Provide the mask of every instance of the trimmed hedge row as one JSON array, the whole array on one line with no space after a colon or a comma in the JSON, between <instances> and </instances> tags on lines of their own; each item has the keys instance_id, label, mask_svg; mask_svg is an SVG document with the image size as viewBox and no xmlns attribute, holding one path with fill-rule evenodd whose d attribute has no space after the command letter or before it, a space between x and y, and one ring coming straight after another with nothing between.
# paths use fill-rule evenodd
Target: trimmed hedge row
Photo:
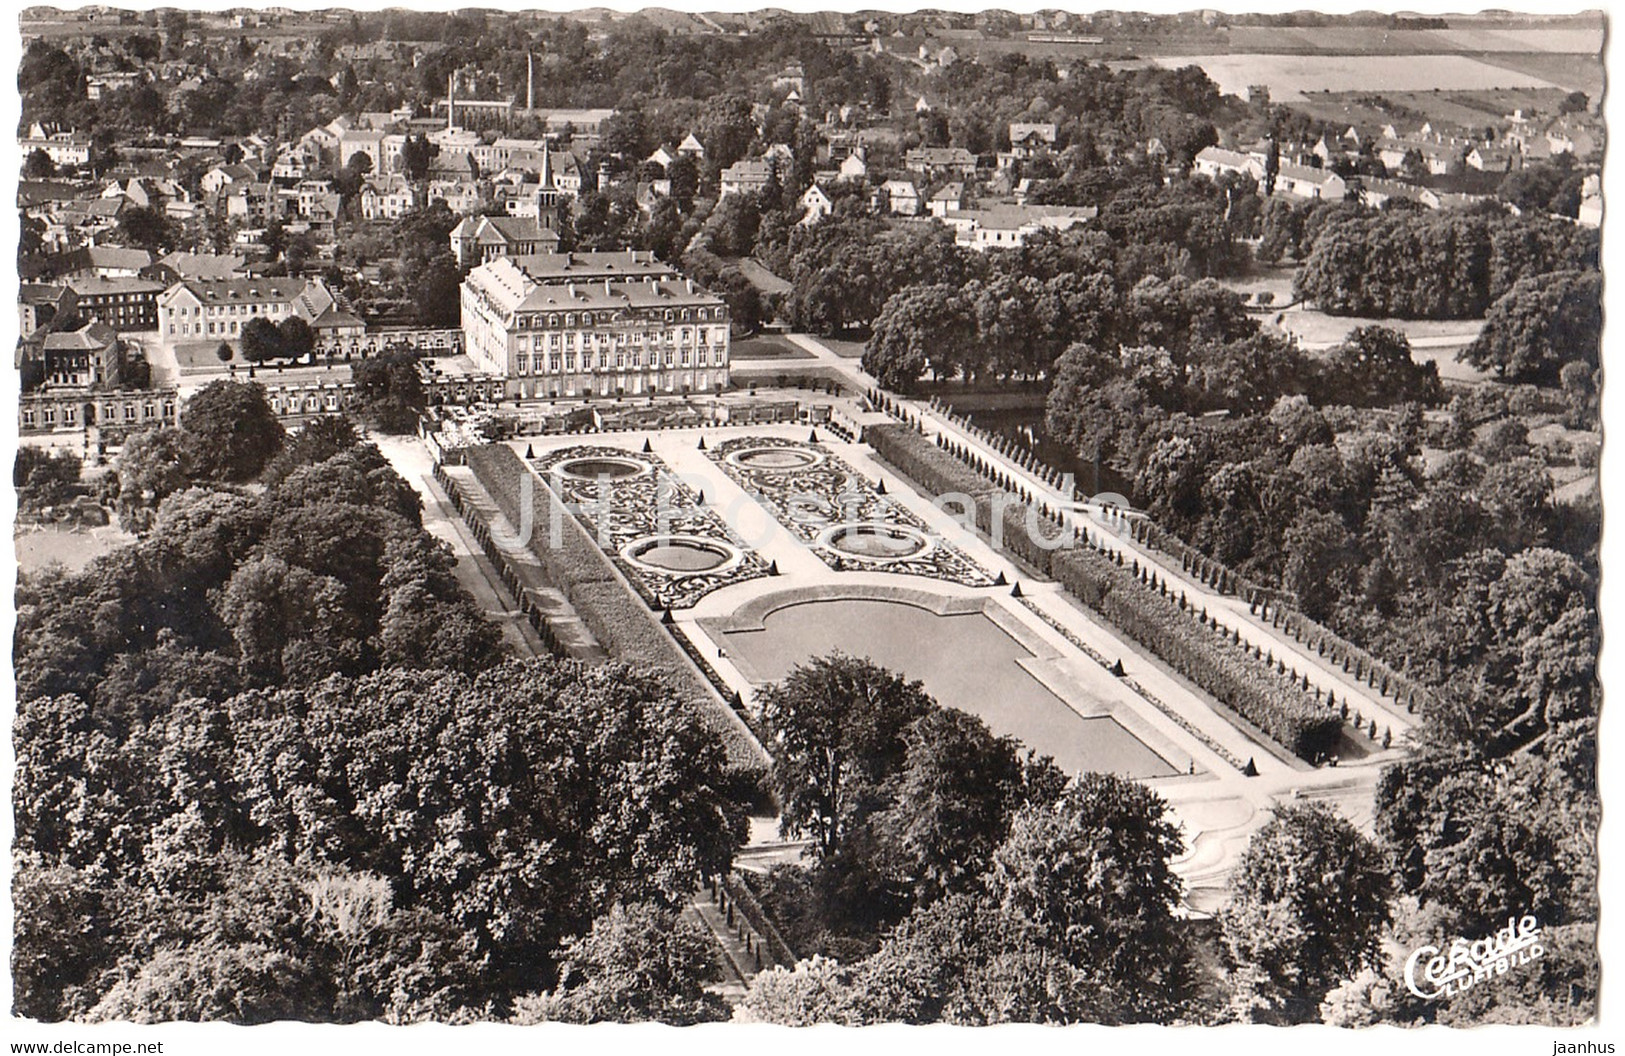
<instances>
[{"instance_id":1,"label":"trimmed hedge row","mask_svg":"<svg viewBox=\"0 0 1625 1056\"><path fill-rule=\"evenodd\" d=\"M731 767L737 770L760 771L764 777L770 762L764 749L740 716L716 698L710 686L689 666L688 657L647 608L619 582L582 582L568 591L570 603L609 654L664 676L682 696L697 702L702 720L723 741Z\"/></svg>"},{"instance_id":2,"label":"trimmed hedge row","mask_svg":"<svg viewBox=\"0 0 1625 1056\"><path fill-rule=\"evenodd\" d=\"M511 448L501 444L469 449L468 464L492 495L513 528L518 531L523 522L520 498L526 477L532 482L530 549L546 567L555 585L568 595L574 586L588 582L616 581L616 573L610 560L596 544L588 531L547 487L540 483Z\"/></svg>"},{"instance_id":3,"label":"trimmed hedge row","mask_svg":"<svg viewBox=\"0 0 1625 1056\"><path fill-rule=\"evenodd\" d=\"M976 523L990 535L996 505L1000 520L1001 546L1060 584L1123 633L1146 648L1205 691L1216 697L1295 753L1312 761L1334 751L1341 732L1338 713L1318 702L1294 680L1200 619L1176 600L1140 581L1137 576L1088 546L1046 547L1033 538L1030 523L1045 535L1062 530L1055 520L1022 502L994 503L998 491L957 459L906 425L890 424L866 428L865 438L885 460L925 489L941 494L956 490L976 497Z\"/></svg>"},{"instance_id":4,"label":"trimmed hedge row","mask_svg":"<svg viewBox=\"0 0 1625 1056\"><path fill-rule=\"evenodd\" d=\"M1334 752L1342 725L1337 713L1308 694L1296 679L1254 655L1250 648L1208 626L1178 601L1140 581L1137 575L1089 547L1056 551L1051 574L1072 594L1129 637L1144 646L1185 677L1226 704L1299 756L1314 761Z\"/></svg>"},{"instance_id":5,"label":"trimmed hedge row","mask_svg":"<svg viewBox=\"0 0 1625 1056\"><path fill-rule=\"evenodd\" d=\"M1026 503L1011 503L1003 506L1001 517L1002 529L1001 547L1011 552L1044 575L1053 577L1053 563L1059 553L1074 546L1074 539L1069 535L1061 546L1047 545L1043 542L1068 531L1059 521Z\"/></svg>"},{"instance_id":6,"label":"trimmed hedge row","mask_svg":"<svg viewBox=\"0 0 1625 1056\"><path fill-rule=\"evenodd\" d=\"M687 667L686 660L665 631L650 614L645 606L617 582L580 582L566 592L571 605L607 652L618 659L635 660L640 668L658 669L686 695L700 696L709 694L709 687L701 684Z\"/></svg>"},{"instance_id":7,"label":"trimmed hedge row","mask_svg":"<svg viewBox=\"0 0 1625 1056\"><path fill-rule=\"evenodd\" d=\"M998 488L947 450L940 448L911 427L897 423L866 427L864 439L901 473L932 494L962 493L975 498L975 526L991 537L995 515L1000 519L1000 545L1045 575L1049 575L1053 556L1063 548L1046 546L1034 536L1033 527L1044 540L1066 530L1056 518Z\"/></svg>"},{"instance_id":8,"label":"trimmed hedge row","mask_svg":"<svg viewBox=\"0 0 1625 1056\"><path fill-rule=\"evenodd\" d=\"M950 454L934 445L909 426L897 423L865 426L863 440L900 472L933 496L957 493L971 497L975 501L976 523L985 529L990 513L991 497L997 489L981 476Z\"/></svg>"},{"instance_id":9,"label":"trimmed hedge row","mask_svg":"<svg viewBox=\"0 0 1625 1056\"><path fill-rule=\"evenodd\" d=\"M1228 568L1147 519L1133 521L1132 530L1135 541L1178 558L1183 569L1210 587L1245 598L1261 618L1292 635L1300 644L1330 659L1383 695L1389 696L1413 712L1419 701L1425 707L1431 698L1428 690L1390 664L1291 607L1285 592L1264 586Z\"/></svg>"}]
</instances>

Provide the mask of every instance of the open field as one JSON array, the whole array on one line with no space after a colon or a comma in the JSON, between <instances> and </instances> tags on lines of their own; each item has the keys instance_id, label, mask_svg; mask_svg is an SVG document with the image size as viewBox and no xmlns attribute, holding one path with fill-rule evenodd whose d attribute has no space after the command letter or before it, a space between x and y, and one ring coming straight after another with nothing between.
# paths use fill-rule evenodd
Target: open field
<instances>
[{"instance_id":1,"label":"open field","mask_svg":"<svg viewBox=\"0 0 1625 1056\"><path fill-rule=\"evenodd\" d=\"M59 564L71 572L79 571L96 558L135 540L135 536L111 525L88 529L57 526L41 526L21 529L13 536L18 569L24 572L34 572L53 564Z\"/></svg>"},{"instance_id":2,"label":"open field","mask_svg":"<svg viewBox=\"0 0 1625 1056\"><path fill-rule=\"evenodd\" d=\"M744 277L762 293L768 295L789 293L793 287L789 282L776 275L752 258L731 258L731 262L736 263Z\"/></svg>"},{"instance_id":3,"label":"open field","mask_svg":"<svg viewBox=\"0 0 1625 1056\"><path fill-rule=\"evenodd\" d=\"M1594 104L1604 92L1606 71L1600 55L1595 52L1580 53L1487 53L1476 57L1489 64L1532 74L1550 81L1570 91L1577 90L1587 93Z\"/></svg>"},{"instance_id":4,"label":"open field","mask_svg":"<svg viewBox=\"0 0 1625 1056\"><path fill-rule=\"evenodd\" d=\"M1300 308L1293 308L1283 312L1283 327L1293 333L1308 347L1321 347L1342 341L1349 331L1362 326L1379 325L1400 331L1414 344L1418 342L1438 343L1457 342L1463 346L1472 342L1482 328L1483 320L1404 320L1336 315Z\"/></svg>"},{"instance_id":5,"label":"open field","mask_svg":"<svg viewBox=\"0 0 1625 1056\"><path fill-rule=\"evenodd\" d=\"M1570 90L1584 90L1565 86L1550 88L1511 88L1463 91L1391 91L1386 89L1312 93L1292 102L1292 107L1314 119L1340 125L1345 123L1370 127L1398 120L1406 110L1415 111L1437 125L1441 123L1472 129L1499 122L1518 109L1554 114ZM1575 76L1569 82L1577 84L1587 79ZM1380 101L1392 109L1372 104Z\"/></svg>"},{"instance_id":6,"label":"open field","mask_svg":"<svg viewBox=\"0 0 1625 1056\"><path fill-rule=\"evenodd\" d=\"M1604 42L1600 21L1594 26L1570 24L1544 28L1509 25L1443 29L1397 30L1356 26L1288 27L1242 26L1231 27L1226 34L1233 51L1334 55L1440 55L1491 52L1600 53Z\"/></svg>"},{"instance_id":7,"label":"open field","mask_svg":"<svg viewBox=\"0 0 1625 1056\"><path fill-rule=\"evenodd\" d=\"M1509 89L1551 89L1557 86L1535 75L1488 64L1462 55L1439 54L1420 62L1415 55L1352 55L1235 53L1156 58L1155 63L1166 68L1200 65L1225 94L1243 96L1251 85L1267 85L1275 102L1297 102L1310 93L1368 91L1379 85L1383 94L1411 91Z\"/></svg>"},{"instance_id":8,"label":"open field","mask_svg":"<svg viewBox=\"0 0 1625 1056\"><path fill-rule=\"evenodd\" d=\"M847 340L825 337L821 337L820 342L841 357L847 359L861 359L864 353L866 341Z\"/></svg>"}]
</instances>

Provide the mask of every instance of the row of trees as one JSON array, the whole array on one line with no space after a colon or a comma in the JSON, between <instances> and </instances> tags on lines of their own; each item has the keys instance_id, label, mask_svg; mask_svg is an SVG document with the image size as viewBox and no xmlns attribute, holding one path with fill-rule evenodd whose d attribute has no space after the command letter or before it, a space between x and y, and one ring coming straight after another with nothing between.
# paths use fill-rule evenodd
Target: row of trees
<instances>
[{"instance_id":1,"label":"row of trees","mask_svg":"<svg viewBox=\"0 0 1625 1056\"><path fill-rule=\"evenodd\" d=\"M1384 317L1450 319L1481 317L1521 280L1562 270L1595 270L1598 266L1598 232L1550 218L1516 217L1495 212L1397 212L1370 215L1339 212L1319 230L1294 281L1295 295L1330 313Z\"/></svg>"},{"instance_id":2,"label":"row of trees","mask_svg":"<svg viewBox=\"0 0 1625 1056\"><path fill-rule=\"evenodd\" d=\"M1051 429L1086 457L1099 450L1127 473L1153 519L1206 553L1294 597L1300 609L1429 685L1431 702L1414 756L1386 772L1377 800L1377 828L1398 892L1390 941L1408 947L1491 931L1510 905L1535 914L1555 932L1538 979L1445 1004L1411 1000L1394 964L1373 967L1337 986L1321 1011L1329 1021L1344 1023L1447 1021L1579 1022L1594 1013L1597 975L1595 941L1598 506L1594 498L1558 503L1547 461L1529 439L1529 424L1558 417L1594 429L1592 336L1566 343L1557 334L1590 334L1591 273L1551 276L1548 320L1533 310L1500 312L1479 347L1540 349L1521 360L1536 374L1566 355L1565 394L1490 391L1453 399L1444 421L1426 422L1410 386L1369 390L1372 405L1397 404L1380 418L1316 407L1303 397L1282 399L1263 413L1243 405L1224 420L1200 419L1159 404L1157 376L1133 349L1103 372L1076 349L1063 358L1051 404ZM1319 368L1348 372L1324 394L1359 393L1361 377L1417 378L1407 356L1388 356L1393 336L1358 331ZM1257 363L1254 376L1279 377L1277 358ZM1539 296L1532 280L1516 299L1528 308Z\"/></svg>"},{"instance_id":3,"label":"row of trees","mask_svg":"<svg viewBox=\"0 0 1625 1056\"><path fill-rule=\"evenodd\" d=\"M312 354L315 346L315 335L308 323L298 315L291 315L278 324L263 316L258 316L248 321L242 328L239 343L239 349L244 359L255 364L277 359L296 361Z\"/></svg>"}]
</instances>

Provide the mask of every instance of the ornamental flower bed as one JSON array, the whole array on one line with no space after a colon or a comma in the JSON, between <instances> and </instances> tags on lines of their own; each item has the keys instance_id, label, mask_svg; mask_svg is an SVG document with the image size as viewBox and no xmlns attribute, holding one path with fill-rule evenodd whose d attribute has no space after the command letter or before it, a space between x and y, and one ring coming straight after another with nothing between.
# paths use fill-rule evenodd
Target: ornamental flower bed
<instances>
[{"instance_id":1,"label":"ornamental flower bed","mask_svg":"<svg viewBox=\"0 0 1625 1056\"><path fill-rule=\"evenodd\" d=\"M469 449L467 463L512 524L521 524L519 500L524 476L532 478L534 528L529 544L554 584L565 593L583 621L612 657L664 673L680 697L691 700L725 746L730 767L751 790L764 782L770 762L767 753L745 723L694 671L680 647L652 613L634 597L576 518L564 515L563 507L547 488L539 484L517 455L504 444ZM550 515L556 508L561 517L557 545L548 546Z\"/></svg>"},{"instance_id":2,"label":"ornamental flower bed","mask_svg":"<svg viewBox=\"0 0 1625 1056\"><path fill-rule=\"evenodd\" d=\"M959 549L932 533L924 522L819 444L767 437L746 437L729 439L708 452L708 456L734 481L759 501L774 517L833 570L880 571L924 576L971 586L988 586L994 580ZM841 525L892 525L907 529L929 544L916 555L869 555L829 545L825 533ZM763 468L739 465L729 457L742 452L768 449L807 453L818 460L808 465Z\"/></svg>"},{"instance_id":3,"label":"ornamental flower bed","mask_svg":"<svg viewBox=\"0 0 1625 1056\"><path fill-rule=\"evenodd\" d=\"M548 488L578 512L564 519L594 551L600 549L652 609L687 608L715 589L769 574L768 565L739 539L715 513L705 507L691 490L675 479L657 456L613 447L581 446L554 451L534 461ZM621 557L622 548L633 542L671 534L714 539L737 548L743 557L738 563L717 571L669 572L630 562ZM636 476L604 481L578 478L553 472L556 466L573 461L598 458L641 464L649 470ZM574 533L560 532L561 547L577 557L582 545ZM547 545L551 521L539 519L533 533ZM553 507L544 506L549 517Z\"/></svg>"}]
</instances>

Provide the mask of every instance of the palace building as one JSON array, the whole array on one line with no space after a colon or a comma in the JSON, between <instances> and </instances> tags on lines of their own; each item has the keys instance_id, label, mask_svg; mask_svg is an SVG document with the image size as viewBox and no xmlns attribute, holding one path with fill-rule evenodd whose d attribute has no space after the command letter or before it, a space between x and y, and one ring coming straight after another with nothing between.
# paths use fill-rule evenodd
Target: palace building
<instances>
[{"instance_id":1,"label":"palace building","mask_svg":"<svg viewBox=\"0 0 1625 1056\"><path fill-rule=\"evenodd\" d=\"M500 258L472 269L462 286L463 347L476 369L505 379L508 398L633 395L710 391L726 386L729 375L730 329L726 304L648 253L630 252L547 254Z\"/></svg>"}]
</instances>

